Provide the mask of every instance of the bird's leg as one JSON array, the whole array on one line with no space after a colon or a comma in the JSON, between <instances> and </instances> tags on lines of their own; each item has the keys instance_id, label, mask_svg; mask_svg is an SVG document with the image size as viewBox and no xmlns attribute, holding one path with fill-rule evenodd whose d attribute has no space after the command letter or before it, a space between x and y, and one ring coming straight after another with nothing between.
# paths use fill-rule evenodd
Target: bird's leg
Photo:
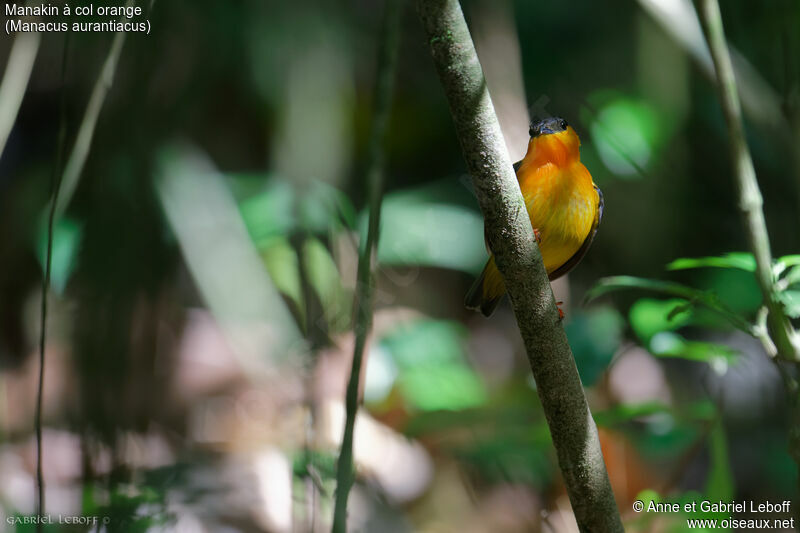
<instances>
[{"instance_id":1,"label":"bird's leg","mask_svg":"<svg viewBox=\"0 0 800 533\"><path fill-rule=\"evenodd\" d=\"M533 228L534 236L537 243L537 245L541 243L541 233L538 228Z\"/></svg>"},{"instance_id":2,"label":"bird's leg","mask_svg":"<svg viewBox=\"0 0 800 533\"><path fill-rule=\"evenodd\" d=\"M562 310L560 306L563 305L563 301L557 301L556 303L558 312L559 314L559 321L563 321L565 317L565 314L563 310Z\"/></svg>"}]
</instances>

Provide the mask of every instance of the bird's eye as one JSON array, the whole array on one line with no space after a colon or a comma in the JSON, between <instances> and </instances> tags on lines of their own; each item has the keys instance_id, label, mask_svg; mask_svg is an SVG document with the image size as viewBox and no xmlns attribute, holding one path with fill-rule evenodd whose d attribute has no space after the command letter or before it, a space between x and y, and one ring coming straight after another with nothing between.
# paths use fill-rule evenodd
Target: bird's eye
<instances>
[{"instance_id":1,"label":"bird's eye","mask_svg":"<svg viewBox=\"0 0 800 533\"><path fill-rule=\"evenodd\" d=\"M565 130L568 126L568 125L567 121L562 119L560 123L561 128Z\"/></svg>"}]
</instances>

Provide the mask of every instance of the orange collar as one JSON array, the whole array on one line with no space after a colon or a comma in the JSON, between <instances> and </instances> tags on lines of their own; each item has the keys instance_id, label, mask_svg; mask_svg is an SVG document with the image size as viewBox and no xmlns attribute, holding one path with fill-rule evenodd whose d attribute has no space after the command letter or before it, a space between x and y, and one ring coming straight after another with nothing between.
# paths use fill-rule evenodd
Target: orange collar
<instances>
[{"instance_id":1,"label":"orange collar","mask_svg":"<svg viewBox=\"0 0 800 533\"><path fill-rule=\"evenodd\" d=\"M580 141L578 136L572 127L568 126L567 129L561 132L537 136L530 139L528 149L523 164L533 164L534 167L538 167L548 163L553 163L559 167L563 168L580 159L579 146L580 148Z\"/></svg>"}]
</instances>

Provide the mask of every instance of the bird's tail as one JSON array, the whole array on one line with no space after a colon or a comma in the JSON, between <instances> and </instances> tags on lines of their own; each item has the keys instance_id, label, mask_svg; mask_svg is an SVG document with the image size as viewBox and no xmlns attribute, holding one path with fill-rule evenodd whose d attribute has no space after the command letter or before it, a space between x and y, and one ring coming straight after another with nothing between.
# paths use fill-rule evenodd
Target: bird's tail
<instances>
[{"instance_id":1,"label":"bird's tail","mask_svg":"<svg viewBox=\"0 0 800 533\"><path fill-rule=\"evenodd\" d=\"M485 267L468 292L465 299L465 306L469 309L478 311L486 317L489 317L494 311L500 302L506 291L503 280L495 264L494 258L491 256Z\"/></svg>"}]
</instances>

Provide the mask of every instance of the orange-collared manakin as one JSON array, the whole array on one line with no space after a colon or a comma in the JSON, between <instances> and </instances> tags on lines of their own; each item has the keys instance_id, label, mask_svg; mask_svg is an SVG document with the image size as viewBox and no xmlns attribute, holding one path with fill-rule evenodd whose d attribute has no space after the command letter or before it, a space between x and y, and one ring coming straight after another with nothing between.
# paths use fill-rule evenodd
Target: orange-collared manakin
<instances>
[{"instance_id":1,"label":"orange-collared manakin","mask_svg":"<svg viewBox=\"0 0 800 533\"><path fill-rule=\"evenodd\" d=\"M564 275L577 265L586 253L594 237L602 217L604 204L602 192L593 182L591 175L580 160L580 139L563 118L551 117L532 122L530 126L530 139L524 159L514 165L517 177L538 242L545 268L551 281ZM485 268L466 296L465 304L468 308L480 311L485 317L491 315L506 292L504 282L495 264L494 257L490 256Z\"/></svg>"}]
</instances>

